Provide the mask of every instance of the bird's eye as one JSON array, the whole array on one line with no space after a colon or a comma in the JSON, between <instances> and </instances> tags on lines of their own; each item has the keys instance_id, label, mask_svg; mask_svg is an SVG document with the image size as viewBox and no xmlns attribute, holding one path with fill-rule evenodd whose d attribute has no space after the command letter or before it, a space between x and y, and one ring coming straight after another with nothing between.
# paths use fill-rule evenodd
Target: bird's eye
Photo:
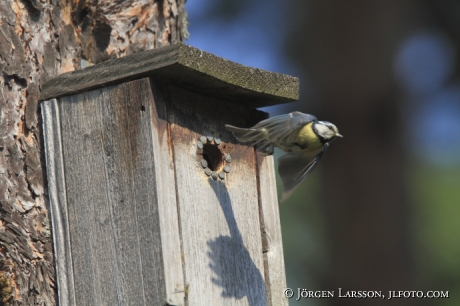
<instances>
[{"instance_id":1,"label":"bird's eye","mask_svg":"<svg viewBox=\"0 0 460 306\"><path fill-rule=\"evenodd\" d=\"M333 131L333 127L328 125L327 127L332 131Z\"/></svg>"}]
</instances>

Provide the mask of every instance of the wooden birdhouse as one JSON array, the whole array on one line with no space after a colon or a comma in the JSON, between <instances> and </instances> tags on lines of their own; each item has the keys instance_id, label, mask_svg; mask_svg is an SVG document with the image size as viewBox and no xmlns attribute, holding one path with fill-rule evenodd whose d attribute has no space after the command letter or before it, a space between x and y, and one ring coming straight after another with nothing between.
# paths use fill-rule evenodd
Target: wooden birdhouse
<instances>
[{"instance_id":1,"label":"wooden birdhouse","mask_svg":"<svg viewBox=\"0 0 460 306\"><path fill-rule=\"evenodd\" d=\"M288 305L283 293L286 284L273 159L236 140L225 128L225 124L249 127L268 116L255 108L298 100L298 78L246 67L180 43L158 49L134 54L61 75L44 85L41 95L41 106L48 187L54 245L59 305Z\"/></svg>"}]
</instances>

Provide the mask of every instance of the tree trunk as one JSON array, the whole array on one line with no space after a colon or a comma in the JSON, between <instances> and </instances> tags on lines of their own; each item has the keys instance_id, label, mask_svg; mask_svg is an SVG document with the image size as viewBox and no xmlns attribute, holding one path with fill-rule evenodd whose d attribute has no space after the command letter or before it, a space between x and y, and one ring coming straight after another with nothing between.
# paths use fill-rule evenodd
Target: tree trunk
<instances>
[{"instance_id":1,"label":"tree trunk","mask_svg":"<svg viewBox=\"0 0 460 306\"><path fill-rule=\"evenodd\" d=\"M183 40L187 35L187 18L184 6L185 0L116 0L78 0L70 1L48 0L1 0L0 5L0 91L0 292L0 304L25 305L56 305L56 290L53 251L44 177L44 168L38 112L38 98L42 84L56 75L81 68L83 62L96 63L140 51L159 47Z\"/></svg>"},{"instance_id":2,"label":"tree trunk","mask_svg":"<svg viewBox=\"0 0 460 306\"><path fill-rule=\"evenodd\" d=\"M335 141L322 163L323 175L322 203L327 239L327 272L321 275L321 290L327 290L381 290L388 298L388 290L414 290L414 261L411 254L409 219L410 202L408 198L405 179L406 152L403 145L404 127L400 109L400 94L393 75L394 58L399 44L414 24L413 5L411 1L355 1L328 1L312 0L304 3L304 9L294 6L297 11L308 12L308 21L304 25L302 38L298 43L295 55L297 59L309 73L321 98L322 118L335 123L345 138ZM339 298L327 301L333 305L385 305L387 300L376 300ZM413 301L405 299L392 303L399 305L412 305Z\"/></svg>"}]
</instances>

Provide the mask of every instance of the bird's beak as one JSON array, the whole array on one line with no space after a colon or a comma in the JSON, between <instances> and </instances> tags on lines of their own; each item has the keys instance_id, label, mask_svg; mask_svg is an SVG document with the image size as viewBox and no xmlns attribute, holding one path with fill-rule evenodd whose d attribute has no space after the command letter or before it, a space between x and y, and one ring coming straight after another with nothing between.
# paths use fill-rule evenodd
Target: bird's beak
<instances>
[{"instance_id":1,"label":"bird's beak","mask_svg":"<svg viewBox=\"0 0 460 306\"><path fill-rule=\"evenodd\" d=\"M343 138L343 136L341 134L337 133L335 135L336 137L340 137Z\"/></svg>"}]
</instances>

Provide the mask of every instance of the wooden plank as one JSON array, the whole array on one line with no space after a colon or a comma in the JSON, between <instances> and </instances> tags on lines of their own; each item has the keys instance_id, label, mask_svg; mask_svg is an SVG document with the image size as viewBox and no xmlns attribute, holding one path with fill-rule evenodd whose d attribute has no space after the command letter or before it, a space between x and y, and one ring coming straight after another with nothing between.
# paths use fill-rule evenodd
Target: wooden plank
<instances>
[{"instance_id":1,"label":"wooden plank","mask_svg":"<svg viewBox=\"0 0 460 306\"><path fill-rule=\"evenodd\" d=\"M52 228L56 274L56 283L58 287L58 299L59 305L75 305L75 294L73 278L72 260L72 256L70 244L70 235L69 231L65 181L61 139L60 117L57 99L52 99L41 104L41 111L43 123L43 133L45 153L48 188L48 195Z\"/></svg>"},{"instance_id":2,"label":"wooden plank","mask_svg":"<svg viewBox=\"0 0 460 306\"><path fill-rule=\"evenodd\" d=\"M159 202L163 207L162 213L175 210L175 196L174 183L171 169L160 166L171 158L164 136L167 132L164 127L159 129L151 122L158 123L156 105L150 90L150 83L148 78L60 99L62 142L67 193L76 300L78 305L162 305L167 301L180 303L184 294L178 228L168 227L174 231L161 236L162 226L167 228L166 221L159 218ZM171 239L165 247L161 247L162 239ZM164 263L173 264L166 274ZM159 187L170 186L160 191L156 184L162 181ZM162 170L156 173L157 163ZM164 208L167 204L174 208ZM173 251L164 253L168 248ZM169 258L172 253L176 258Z\"/></svg>"},{"instance_id":3,"label":"wooden plank","mask_svg":"<svg viewBox=\"0 0 460 306\"><path fill-rule=\"evenodd\" d=\"M267 156L257 151L257 159L259 175L258 174L259 184L259 195L260 215L265 267L265 280L267 288L267 297L268 305L277 306L283 306L288 305L288 300L283 294L286 284L282 237L277 194L273 156Z\"/></svg>"},{"instance_id":4,"label":"wooden plank","mask_svg":"<svg viewBox=\"0 0 460 306\"><path fill-rule=\"evenodd\" d=\"M113 243L110 227L110 212L107 206L107 187L105 183L105 173L103 157L97 152L103 152L101 142L102 136L100 108L91 100L96 100L97 96L92 92L61 99L60 104L62 143L65 175L67 186L67 202L69 214L69 227L71 242L76 300L76 304L91 305L103 305L103 302L116 305L117 301L115 292L117 288L116 283L117 268L115 255L112 247ZM112 277L110 282L105 277L108 273Z\"/></svg>"},{"instance_id":5,"label":"wooden plank","mask_svg":"<svg viewBox=\"0 0 460 306\"><path fill-rule=\"evenodd\" d=\"M143 79L63 98L58 102L46 102L43 106L47 147L54 148L54 155L47 153L47 160L54 157L56 166L49 162L55 173L61 171L60 181L50 184L56 191L50 198L59 213L68 213L56 240L65 256L57 256L58 269L65 271L69 286L64 293L62 301L68 300L69 305L183 305L184 301L188 305L286 305L287 301L282 295L285 283L281 236L272 158L257 155L253 148L237 143L232 135L223 128L225 123L241 126L250 126L266 117L264 113L188 91L167 83ZM233 145L231 172L222 180L216 181L207 177L199 163L201 158L196 146L200 136L211 134ZM56 174L48 173L49 181L56 181ZM55 194L62 189L63 195Z\"/></svg>"},{"instance_id":6,"label":"wooden plank","mask_svg":"<svg viewBox=\"0 0 460 306\"><path fill-rule=\"evenodd\" d=\"M149 91L150 112L150 116L152 124L151 132L152 142L152 147L155 169L155 183L157 190L162 192L157 192L157 202L163 259L165 287L167 296L166 301L171 305L183 305L185 297L185 291L179 229L179 221L176 197L176 189L174 173L173 155L169 137L169 125L167 121L166 106L165 98L155 83L151 82L151 91Z\"/></svg>"},{"instance_id":7,"label":"wooden plank","mask_svg":"<svg viewBox=\"0 0 460 306\"><path fill-rule=\"evenodd\" d=\"M262 107L299 100L299 82L298 78L241 65L213 55L182 43L177 43L165 47L136 53L131 55L97 64L84 69L63 74L44 84L41 93L40 100L46 100L106 86L148 76L161 80L168 80L182 87L216 97L243 104L249 107Z\"/></svg>"},{"instance_id":8,"label":"wooden plank","mask_svg":"<svg viewBox=\"0 0 460 306\"><path fill-rule=\"evenodd\" d=\"M185 281L188 293L188 305L266 305L265 296L264 268L259 218L255 155L253 148L236 143L232 154L231 171L224 180L214 180L207 177L199 163L201 158L197 155L197 142L200 136L208 134L221 137L225 142L234 138L224 128L225 123L250 125L261 119L265 114L252 110L244 109L230 103L218 103L212 98L187 92L173 87L170 92L171 108L167 111L171 127L171 139L173 147L178 197L178 203L184 263Z\"/></svg>"}]
</instances>

